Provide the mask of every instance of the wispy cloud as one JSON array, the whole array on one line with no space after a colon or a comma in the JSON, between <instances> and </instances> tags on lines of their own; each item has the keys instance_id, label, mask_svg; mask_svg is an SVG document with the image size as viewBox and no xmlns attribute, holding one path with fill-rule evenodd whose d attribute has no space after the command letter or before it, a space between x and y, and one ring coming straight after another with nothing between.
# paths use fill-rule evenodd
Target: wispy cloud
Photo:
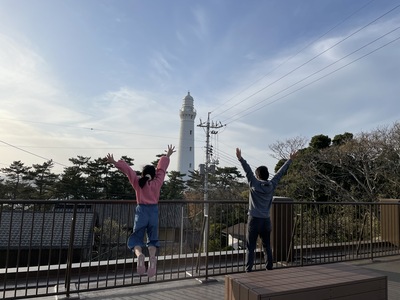
<instances>
[{"instance_id":1,"label":"wispy cloud","mask_svg":"<svg viewBox=\"0 0 400 300\"><path fill-rule=\"evenodd\" d=\"M93 15L89 4L75 7L72 11L57 11L62 22L54 21L52 30L71 33L57 41L44 39L50 32L43 21L26 29L16 6L12 8L15 18L0 29L0 116L2 123L0 134L9 143L68 164L68 159L77 155L99 157L112 150L116 156L132 155L138 163L147 163L169 143L177 145L180 124L179 113L183 98L189 89L194 99L197 112L196 124L211 111L215 121L229 121L220 136L220 150L232 155L233 160L221 160L221 164L234 164L234 147L242 145L247 155L264 159L268 154L268 145L278 140L300 135L310 138L316 134L336 135L346 131L354 133L398 119L399 74L400 64L398 42L383 46L400 35L397 30L353 54L352 52L399 26L400 22L395 13L346 38L379 14L372 8L368 20L361 18L348 23L324 36L308 48L303 48L324 32L325 19L317 29L314 17L311 24L304 24L313 14L309 5L296 4L301 8L295 13L287 3L272 5L254 1L244 5L238 3L206 1L190 5L168 7L173 14L157 13L157 18L151 19L137 15L133 19L127 12L127 6L120 3L112 6L112 16L100 9ZM42 160L3 146L2 164L16 159L36 163ZM196 126L196 165L204 159L204 131ZM85 26L84 34L65 27L72 15L90 17L78 20ZM340 7L327 24L350 14L347 8ZM30 16L28 8L22 16L44 20L39 10ZM105 25L99 26L104 19L112 20L112 28L104 35ZM67 51L60 56L63 43L72 45L73 53ZM143 2L140 7L146 17L152 7ZM157 3L162 13L163 6L172 4L161 1ZM287 23L287 16L294 18L299 23ZM321 4L317 12L324 12L325 6ZM325 17L331 18L330 10ZM358 27L349 27L351 22Z\"/></svg>"},{"instance_id":2,"label":"wispy cloud","mask_svg":"<svg viewBox=\"0 0 400 300\"><path fill-rule=\"evenodd\" d=\"M192 29L197 38L203 41L207 38L209 29L208 26L207 14L203 8L199 6L198 6L194 8L192 12L194 17L194 21L195 21L192 25Z\"/></svg>"}]
</instances>

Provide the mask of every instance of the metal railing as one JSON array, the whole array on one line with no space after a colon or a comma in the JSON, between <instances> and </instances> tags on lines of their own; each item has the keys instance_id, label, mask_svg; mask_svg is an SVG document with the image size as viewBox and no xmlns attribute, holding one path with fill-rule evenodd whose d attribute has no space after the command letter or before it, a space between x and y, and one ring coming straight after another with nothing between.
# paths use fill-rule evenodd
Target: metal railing
<instances>
[{"instance_id":1,"label":"metal railing","mask_svg":"<svg viewBox=\"0 0 400 300\"><path fill-rule=\"evenodd\" d=\"M70 296L79 292L192 278L202 281L212 280L212 276L244 272L245 241L248 203L241 201L162 201L159 205L159 233L161 245L158 252L157 275L151 278L136 274L136 259L125 245L133 228L135 201L52 201L2 200L0 204L0 295L0 299L20 299L31 297L58 295ZM275 268L289 267L363 259L400 254L400 206L398 200L375 203L312 203L298 202L283 198L275 198L271 213L273 226L272 239ZM264 269L262 249L259 243L257 250L255 269ZM206 204L208 215L204 214Z\"/></svg>"}]
</instances>

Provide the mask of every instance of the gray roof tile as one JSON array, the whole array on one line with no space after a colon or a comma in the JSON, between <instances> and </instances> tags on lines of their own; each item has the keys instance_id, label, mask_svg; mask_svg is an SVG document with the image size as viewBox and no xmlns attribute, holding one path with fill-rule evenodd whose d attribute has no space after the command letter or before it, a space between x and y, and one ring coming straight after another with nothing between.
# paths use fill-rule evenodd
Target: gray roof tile
<instances>
[{"instance_id":1,"label":"gray roof tile","mask_svg":"<svg viewBox=\"0 0 400 300\"><path fill-rule=\"evenodd\" d=\"M0 214L0 249L13 249L18 248L23 249L32 248L30 249L47 248L68 248L71 231L73 212L58 212L54 211L44 212L22 211L2 211ZM76 215L74 241L74 248L87 248L91 247L93 238L93 229L95 222L95 214L91 212L78 212Z\"/></svg>"}]
</instances>

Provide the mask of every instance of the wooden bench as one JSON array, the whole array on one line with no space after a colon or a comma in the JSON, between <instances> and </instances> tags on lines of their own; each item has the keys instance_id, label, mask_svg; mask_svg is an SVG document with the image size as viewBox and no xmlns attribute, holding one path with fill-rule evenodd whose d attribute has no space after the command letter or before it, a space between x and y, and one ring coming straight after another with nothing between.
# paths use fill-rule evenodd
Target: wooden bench
<instances>
[{"instance_id":1,"label":"wooden bench","mask_svg":"<svg viewBox=\"0 0 400 300\"><path fill-rule=\"evenodd\" d=\"M387 283L387 276L381 275L365 269L344 263L335 263L333 264L321 265L275 269L271 271L257 271L249 273L230 274L225 276L225 300L316 300L331 299L350 300L388 300Z\"/></svg>"}]
</instances>

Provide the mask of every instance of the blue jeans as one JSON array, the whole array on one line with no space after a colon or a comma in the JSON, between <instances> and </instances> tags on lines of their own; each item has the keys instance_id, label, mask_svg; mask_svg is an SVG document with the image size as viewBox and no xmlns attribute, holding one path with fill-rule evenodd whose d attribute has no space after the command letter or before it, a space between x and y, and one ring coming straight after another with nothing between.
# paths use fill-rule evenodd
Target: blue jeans
<instances>
[{"instance_id":1,"label":"blue jeans","mask_svg":"<svg viewBox=\"0 0 400 300\"><path fill-rule=\"evenodd\" d=\"M138 204L135 211L135 217L133 229L133 233L129 237L127 243L127 247L132 250L135 246L139 246L143 248L145 246L144 241L144 236L147 231L147 247L152 246L159 248L158 231L158 205L154 204L150 205Z\"/></svg>"},{"instance_id":2,"label":"blue jeans","mask_svg":"<svg viewBox=\"0 0 400 300\"><path fill-rule=\"evenodd\" d=\"M246 241L246 272L251 272L253 267L254 261L254 253L256 246L258 236L260 236L264 252L264 256L266 260L266 268L268 269L272 268L273 261L272 252L270 241L270 238L272 227L270 218L259 218L248 216L248 221Z\"/></svg>"}]
</instances>

